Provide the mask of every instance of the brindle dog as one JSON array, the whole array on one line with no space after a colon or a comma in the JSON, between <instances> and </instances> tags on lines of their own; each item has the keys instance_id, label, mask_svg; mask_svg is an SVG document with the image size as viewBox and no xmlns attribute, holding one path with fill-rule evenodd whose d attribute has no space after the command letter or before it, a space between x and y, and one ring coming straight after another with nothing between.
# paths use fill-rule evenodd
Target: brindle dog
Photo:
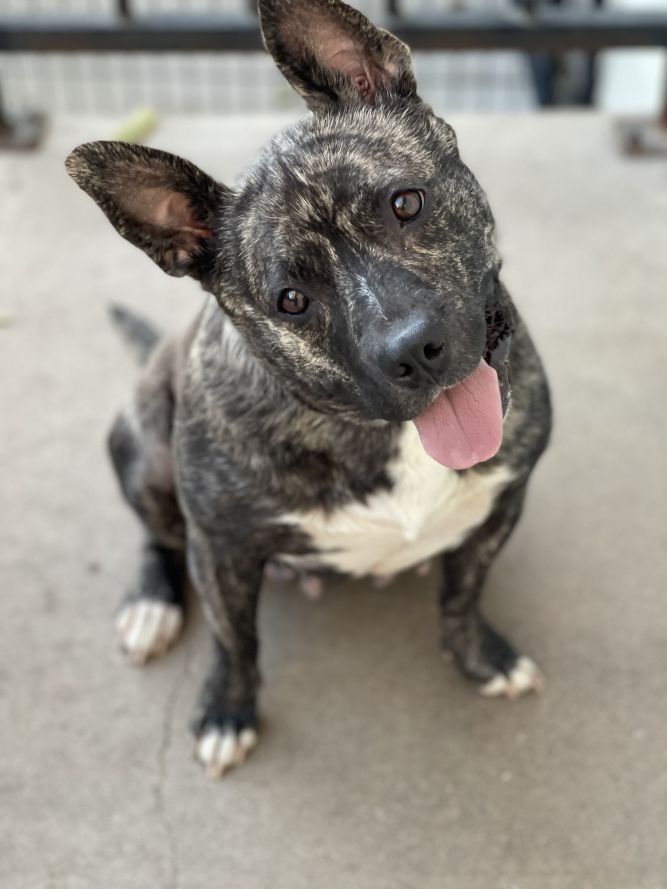
<instances>
[{"instance_id":1,"label":"brindle dog","mask_svg":"<svg viewBox=\"0 0 667 889\"><path fill-rule=\"evenodd\" d=\"M529 477L549 438L550 410L547 383L531 339L500 280L493 219L485 195L459 155L454 130L418 97L409 49L339 0L260 0L260 15L265 44L285 77L303 96L313 113L275 137L236 189L220 184L185 160L149 148L102 141L78 147L66 161L69 174L100 206L119 233L173 276L191 275L211 295L194 324L181 338L156 344L147 329L134 325L134 335L151 354L130 409L117 419L110 435L110 450L123 492L146 526L140 578L117 621L123 647L137 662L161 653L174 641L182 624L185 565L202 601L216 649L195 725L198 756L214 777L243 760L256 741L258 681L256 611L266 564L287 564L301 574L329 570L351 575L391 575L441 553L444 577L441 594L443 646L485 694L514 696L540 686L540 672L485 622L478 605L486 572L519 517Z\"/></svg>"}]
</instances>

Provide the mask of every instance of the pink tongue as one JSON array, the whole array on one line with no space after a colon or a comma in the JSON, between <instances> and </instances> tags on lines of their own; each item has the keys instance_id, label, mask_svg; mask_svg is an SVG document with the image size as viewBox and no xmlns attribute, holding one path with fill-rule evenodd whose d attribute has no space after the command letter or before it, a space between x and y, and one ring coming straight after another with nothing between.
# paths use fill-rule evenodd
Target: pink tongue
<instances>
[{"instance_id":1,"label":"pink tongue","mask_svg":"<svg viewBox=\"0 0 667 889\"><path fill-rule=\"evenodd\" d=\"M495 370L482 360L474 372L468 377L450 389L444 390L424 412L414 419L424 449L436 461L451 469L466 469L495 455L500 447L502 439L502 409L498 379Z\"/></svg>"}]
</instances>

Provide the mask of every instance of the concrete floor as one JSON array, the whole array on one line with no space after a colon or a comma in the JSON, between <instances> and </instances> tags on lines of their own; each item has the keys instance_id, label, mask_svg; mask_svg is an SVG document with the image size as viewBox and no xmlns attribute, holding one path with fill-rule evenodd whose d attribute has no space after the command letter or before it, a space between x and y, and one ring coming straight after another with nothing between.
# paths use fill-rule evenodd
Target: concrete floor
<instances>
[{"instance_id":1,"label":"concrete floor","mask_svg":"<svg viewBox=\"0 0 667 889\"><path fill-rule=\"evenodd\" d=\"M209 652L201 617L194 613L183 641L167 658L140 671L125 666L113 643L112 614L134 570L139 531L117 494L101 445L110 417L129 392L135 368L104 317L107 303L117 299L140 308L168 329L184 323L201 300L194 283L171 280L115 235L97 209L65 176L61 161L74 143L110 134L112 120L59 121L43 150L33 156L0 156L0 445L2 510L0 652L0 885L5 889L210 889L664 889L667 885L667 633L665 585L667 574L667 417L663 370L667 346L667 180L664 165L617 156L609 120L584 114L543 117L455 119L463 154L488 190L498 220L507 282L537 337L553 382L557 422L554 444L534 478L525 519L493 571L486 599L487 612L548 674L545 695L513 703L483 700L438 657L434 580L404 577L382 591L361 583L336 585L314 604L289 587L268 589L263 605L264 727L260 746L247 766L215 785L193 763L187 724ZM281 121L241 119L165 122L153 143L186 154L214 174L233 176Z\"/></svg>"}]
</instances>

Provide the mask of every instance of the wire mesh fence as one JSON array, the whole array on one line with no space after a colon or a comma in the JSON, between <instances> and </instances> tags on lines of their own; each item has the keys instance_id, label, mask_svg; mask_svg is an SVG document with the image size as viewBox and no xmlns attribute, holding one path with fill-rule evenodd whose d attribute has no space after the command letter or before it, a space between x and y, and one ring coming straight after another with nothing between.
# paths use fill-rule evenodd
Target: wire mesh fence
<instances>
[{"instance_id":1,"label":"wire mesh fence","mask_svg":"<svg viewBox=\"0 0 667 889\"><path fill-rule=\"evenodd\" d=\"M252 112L298 108L301 103L264 53L223 53L103 54L99 53L55 54L0 54L0 74L6 106L10 112L27 107L52 113L124 113L137 106L150 106L163 113ZM438 110L450 112L463 110L511 111L531 109L536 104L526 55L514 52L417 53L414 57L422 96ZM2 0L1 13L6 18L114 17L117 13L117 0ZM247 15L251 7L247 0L132 0L132 15ZM406 14L442 12L457 5L439 0L402 0L401 11ZM375 20L382 20L386 11L386 0L357 0L356 5ZM472 0L472 4L487 9L508 8L506 0ZM471 8L471 0L466 0L466 9Z\"/></svg>"}]
</instances>

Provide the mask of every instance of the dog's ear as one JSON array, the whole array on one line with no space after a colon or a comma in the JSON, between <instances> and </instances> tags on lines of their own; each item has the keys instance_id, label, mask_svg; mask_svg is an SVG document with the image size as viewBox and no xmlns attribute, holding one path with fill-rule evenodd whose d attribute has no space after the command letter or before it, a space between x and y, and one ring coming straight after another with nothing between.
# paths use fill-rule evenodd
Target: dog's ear
<instances>
[{"instance_id":1,"label":"dog's ear","mask_svg":"<svg viewBox=\"0 0 667 889\"><path fill-rule=\"evenodd\" d=\"M231 192L185 160L158 150L120 142L101 141L80 145L66 159L66 169L73 179L102 209L121 236L141 249L167 273L177 277L188 275L201 279L210 263L214 246L215 229L225 202Z\"/></svg>"},{"instance_id":2,"label":"dog's ear","mask_svg":"<svg viewBox=\"0 0 667 889\"><path fill-rule=\"evenodd\" d=\"M392 92L399 95L415 95L416 87L409 48L395 36L375 26L361 13L339 0L259 0L259 10L264 41L278 67L293 87L303 96L312 110L322 109L346 100L373 104L379 92Z\"/></svg>"}]
</instances>

